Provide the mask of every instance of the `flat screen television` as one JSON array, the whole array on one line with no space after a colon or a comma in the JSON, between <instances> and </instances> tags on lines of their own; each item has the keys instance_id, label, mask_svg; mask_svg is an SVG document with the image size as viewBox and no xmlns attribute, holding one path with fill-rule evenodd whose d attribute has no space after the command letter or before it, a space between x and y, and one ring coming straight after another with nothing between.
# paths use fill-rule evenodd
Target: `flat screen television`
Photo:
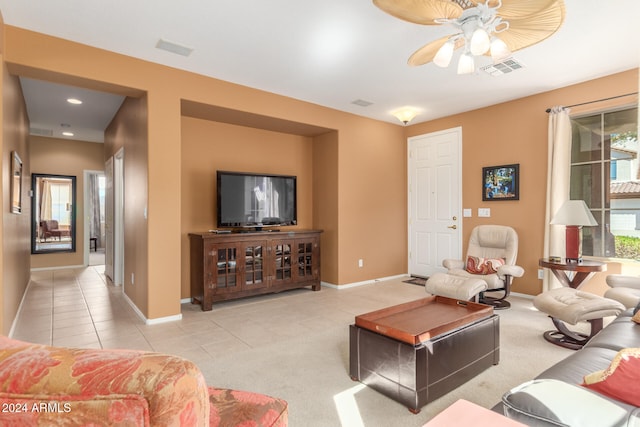
<instances>
[{"instance_id":1,"label":"flat screen television","mask_svg":"<svg viewBox=\"0 0 640 427\"><path fill-rule=\"evenodd\" d=\"M217 227L253 228L260 230L264 227L284 226L297 224L297 193L295 176L249 173L222 171L217 171Z\"/></svg>"}]
</instances>

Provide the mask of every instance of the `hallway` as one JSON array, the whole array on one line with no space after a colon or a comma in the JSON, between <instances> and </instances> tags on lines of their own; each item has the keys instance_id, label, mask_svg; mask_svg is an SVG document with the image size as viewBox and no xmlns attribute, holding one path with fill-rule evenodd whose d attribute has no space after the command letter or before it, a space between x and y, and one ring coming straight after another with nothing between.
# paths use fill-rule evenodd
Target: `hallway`
<instances>
[{"instance_id":1,"label":"hallway","mask_svg":"<svg viewBox=\"0 0 640 427\"><path fill-rule=\"evenodd\" d=\"M104 264L80 269L72 269L37 271L33 272L16 323L12 338L31 342L51 345L96 348L130 347L151 350L150 346L138 328L145 326L125 299L121 287L107 286L104 274Z\"/></svg>"}]
</instances>

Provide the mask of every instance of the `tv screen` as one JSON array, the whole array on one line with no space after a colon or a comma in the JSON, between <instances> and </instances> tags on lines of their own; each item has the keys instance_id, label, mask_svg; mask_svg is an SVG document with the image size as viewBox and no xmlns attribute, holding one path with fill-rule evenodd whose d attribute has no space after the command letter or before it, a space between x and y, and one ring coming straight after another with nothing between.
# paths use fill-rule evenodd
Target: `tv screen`
<instances>
[{"instance_id":1,"label":"tv screen","mask_svg":"<svg viewBox=\"0 0 640 427\"><path fill-rule=\"evenodd\" d=\"M293 225L297 223L296 176L217 171L217 219L218 227L255 227Z\"/></svg>"}]
</instances>

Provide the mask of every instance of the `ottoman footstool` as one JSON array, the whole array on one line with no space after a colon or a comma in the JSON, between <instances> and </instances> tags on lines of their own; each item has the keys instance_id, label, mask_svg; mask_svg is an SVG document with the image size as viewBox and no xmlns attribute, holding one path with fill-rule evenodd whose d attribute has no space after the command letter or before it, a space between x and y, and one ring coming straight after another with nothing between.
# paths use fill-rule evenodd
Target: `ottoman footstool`
<instances>
[{"instance_id":1,"label":"ottoman footstool","mask_svg":"<svg viewBox=\"0 0 640 427\"><path fill-rule=\"evenodd\" d=\"M543 338L552 343L569 349L580 349L596 334L603 328L603 317L618 315L626 308L619 302L593 294L575 289L566 287L551 290L538 295L534 299L533 304L539 310L549 315L557 330L546 331ZM574 325L583 321L589 321L591 328L589 335L570 330L564 322Z\"/></svg>"},{"instance_id":2,"label":"ottoman footstool","mask_svg":"<svg viewBox=\"0 0 640 427\"><path fill-rule=\"evenodd\" d=\"M459 300L478 302L480 293L487 290L487 285L485 281L480 279L460 277L444 273L436 273L429 277L425 285L425 291L431 294Z\"/></svg>"}]
</instances>

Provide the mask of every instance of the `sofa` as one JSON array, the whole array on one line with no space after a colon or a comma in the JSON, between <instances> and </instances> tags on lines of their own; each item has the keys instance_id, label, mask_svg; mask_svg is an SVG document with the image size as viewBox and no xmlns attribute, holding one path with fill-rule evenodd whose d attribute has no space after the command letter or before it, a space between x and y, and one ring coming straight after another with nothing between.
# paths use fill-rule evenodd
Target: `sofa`
<instances>
[{"instance_id":1,"label":"sofa","mask_svg":"<svg viewBox=\"0 0 640 427\"><path fill-rule=\"evenodd\" d=\"M536 378L517 387L504 394L501 402L494 406L494 410L528 426L577 426L581 427L632 426L640 426L640 347L640 324L635 323L640 320L640 313L634 317L637 308L624 311L609 324L586 343L584 347L541 373Z\"/></svg>"},{"instance_id":2,"label":"sofa","mask_svg":"<svg viewBox=\"0 0 640 427\"><path fill-rule=\"evenodd\" d=\"M157 353L129 350L78 349L27 343L0 336L0 426L11 426L162 426L262 426L283 427L287 425L288 410L287 401L256 393L207 386L201 372L195 364L180 357Z\"/></svg>"}]
</instances>

